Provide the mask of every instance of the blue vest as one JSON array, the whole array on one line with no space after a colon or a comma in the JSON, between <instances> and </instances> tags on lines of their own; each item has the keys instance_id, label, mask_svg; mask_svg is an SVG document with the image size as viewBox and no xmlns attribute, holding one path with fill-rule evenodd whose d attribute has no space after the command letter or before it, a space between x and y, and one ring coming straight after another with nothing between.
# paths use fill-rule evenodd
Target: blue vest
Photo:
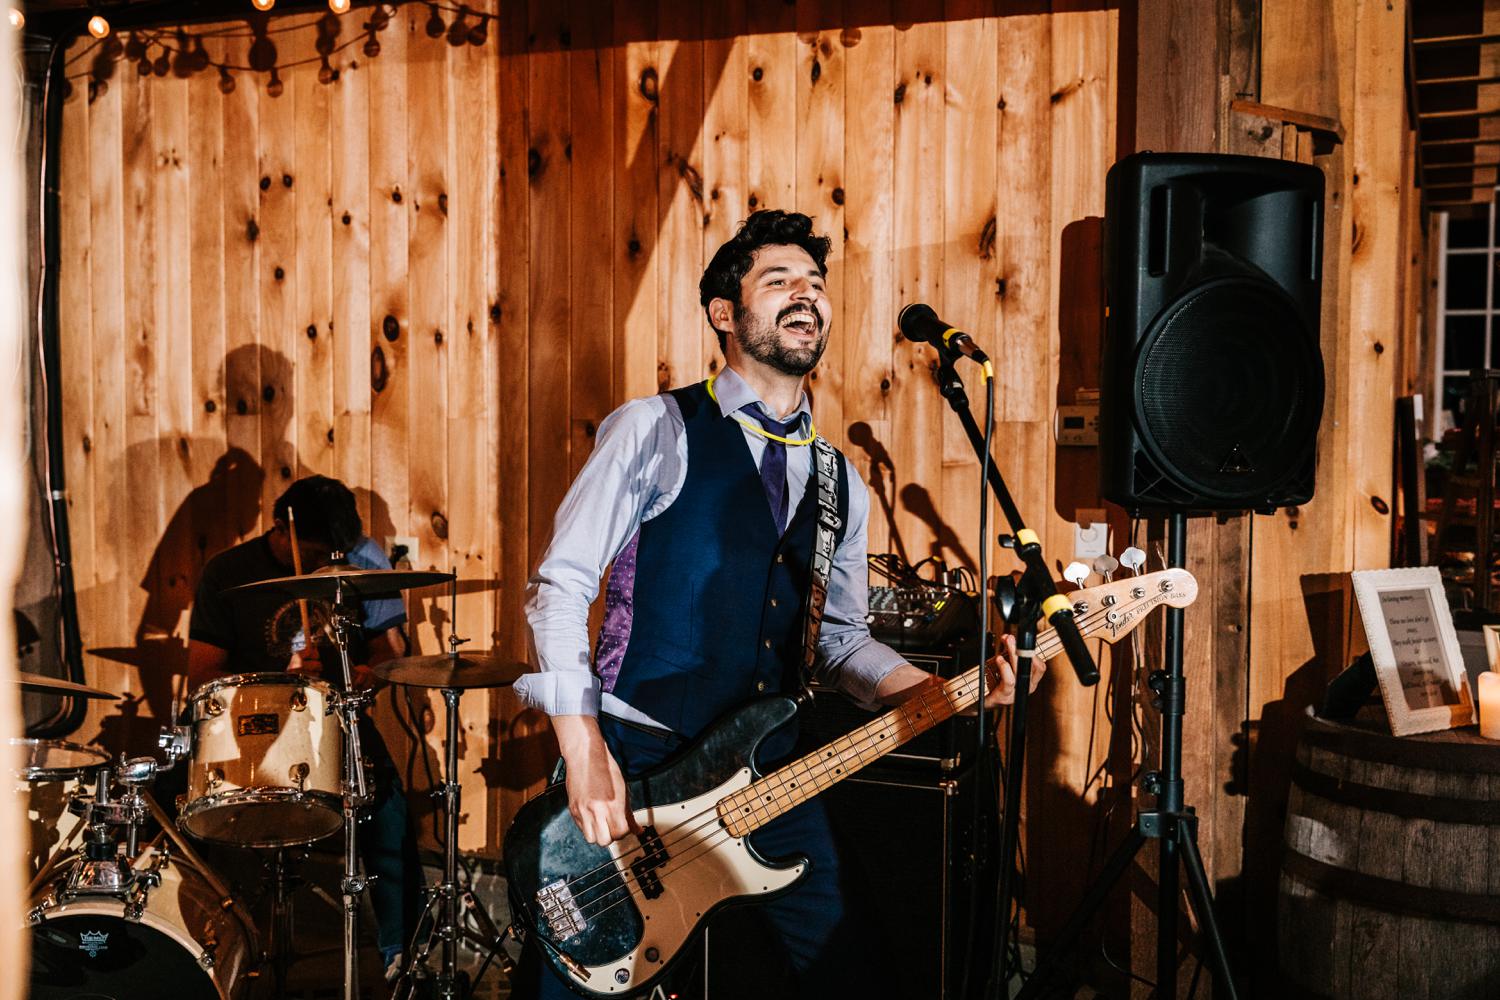
<instances>
[{"instance_id":1,"label":"blue vest","mask_svg":"<svg viewBox=\"0 0 1500 1000\"><path fill-rule=\"evenodd\" d=\"M796 690L801 663L805 605L816 526L817 502L813 479L779 539L758 469L737 419L724 417L702 384L672 391L684 420L688 460L683 487L668 509L640 526L630 635L613 694L678 733L693 738L724 712L759 695ZM840 522L847 522L848 476L840 457L838 497Z\"/></svg>"}]
</instances>

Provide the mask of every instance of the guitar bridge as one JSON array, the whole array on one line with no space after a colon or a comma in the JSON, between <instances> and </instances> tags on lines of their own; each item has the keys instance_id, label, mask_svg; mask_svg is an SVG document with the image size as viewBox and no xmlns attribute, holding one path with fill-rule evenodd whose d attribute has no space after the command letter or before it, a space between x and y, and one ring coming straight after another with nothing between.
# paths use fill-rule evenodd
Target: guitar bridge
<instances>
[{"instance_id":1,"label":"guitar bridge","mask_svg":"<svg viewBox=\"0 0 1500 1000\"><path fill-rule=\"evenodd\" d=\"M565 941L582 932L588 924L580 910L566 881L560 879L543 887L537 894L537 902L552 934L558 941Z\"/></svg>"},{"instance_id":2,"label":"guitar bridge","mask_svg":"<svg viewBox=\"0 0 1500 1000\"><path fill-rule=\"evenodd\" d=\"M641 831L639 838L642 855L630 863L630 868L644 896L648 899L655 899L662 895L663 889L656 870L664 865L669 856L654 826L646 826Z\"/></svg>"}]
</instances>

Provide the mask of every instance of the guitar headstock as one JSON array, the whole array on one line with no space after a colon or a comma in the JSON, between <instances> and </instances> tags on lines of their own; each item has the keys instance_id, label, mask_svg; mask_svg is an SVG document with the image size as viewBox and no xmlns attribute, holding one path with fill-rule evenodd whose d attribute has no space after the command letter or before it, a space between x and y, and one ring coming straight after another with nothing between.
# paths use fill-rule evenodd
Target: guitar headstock
<instances>
[{"instance_id":1,"label":"guitar headstock","mask_svg":"<svg viewBox=\"0 0 1500 1000\"><path fill-rule=\"evenodd\" d=\"M1091 588L1076 591L1066 596L1073 605L1074 617L1083 636L1098 635L1111 643L1130 632L1154 608L1161 605L1184 608L1192 604L1198 595L1198 582L1186 569L1170 568L1101 584Z\"/></svg>"}]
</instances>

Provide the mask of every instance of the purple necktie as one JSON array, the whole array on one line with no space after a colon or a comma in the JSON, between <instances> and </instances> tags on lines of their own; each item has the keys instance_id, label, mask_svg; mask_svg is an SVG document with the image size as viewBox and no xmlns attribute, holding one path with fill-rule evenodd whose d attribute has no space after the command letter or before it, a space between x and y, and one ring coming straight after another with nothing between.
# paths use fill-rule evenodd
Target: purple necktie
<instances>
[{"instance_id":1,"label":"purple necktie","mask_svg":"<svg viewBox=\"0 0 1500 1000\"><path fill-rule=\"evenodd\" d=\"M788 514L788 500L786 484L786 468L787 458L786 445L781 441L767 438L760 465L761 478L777 529L778 536L785 532ZM752 417L770 434L787 437L801 424L802 416L800 412L787 421L781 422L763 413L753 404L748 404L740 410Z\"/></svg>"}]
</instances>

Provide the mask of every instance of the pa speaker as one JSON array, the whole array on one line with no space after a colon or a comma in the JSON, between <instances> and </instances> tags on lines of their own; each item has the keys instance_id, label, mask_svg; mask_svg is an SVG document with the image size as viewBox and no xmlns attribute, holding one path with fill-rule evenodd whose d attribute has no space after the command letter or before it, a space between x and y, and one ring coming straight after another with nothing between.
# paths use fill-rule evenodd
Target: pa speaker
<instances>
[{"instance_id":1,"label":"pa speaker","mask_svg":"<svg viewBox=\"0 0 1500 1000\"><path fill-rule=\"evenodd\" d=\"M1107 176L1104 255L1107 319L1101 378L1100 449L1102 492L1106 498L1133 511L1200 513L1268 510L1304 503L1314 494L1317 434L1325 395L1319 342L1324 175L1313 166L1252 157L1219 155L1139 153L1117 162Z\"/></svg>"}]
</instances>

